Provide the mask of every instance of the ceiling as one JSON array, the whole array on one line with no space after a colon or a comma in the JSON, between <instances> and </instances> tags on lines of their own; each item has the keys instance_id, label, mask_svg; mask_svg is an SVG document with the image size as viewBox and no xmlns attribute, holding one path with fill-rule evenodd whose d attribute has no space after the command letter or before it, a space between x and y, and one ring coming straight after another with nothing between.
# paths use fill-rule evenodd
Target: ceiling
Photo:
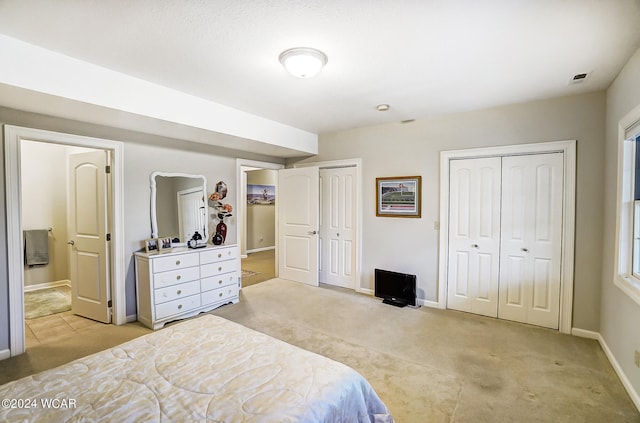
<instances>
[{"instance_id":1,"label":"ceiling","mask_svg":"<svg viewBox=\"0 0 640 423\"><path fill-rule=\"evenodd\" d=\"M560 96L606 89L635 50L640 47L640 0L280 0L57 0L0 0L0 33L69 56L316 134ZM305 45L325 52L329 62L316 78L300 79L288 75L277 59L284 49ZM383 102L391 105L389 112L377 112L375 106ZM573 75L589 73L583 82L571 83Z\"/></svg>"}]
</instances>

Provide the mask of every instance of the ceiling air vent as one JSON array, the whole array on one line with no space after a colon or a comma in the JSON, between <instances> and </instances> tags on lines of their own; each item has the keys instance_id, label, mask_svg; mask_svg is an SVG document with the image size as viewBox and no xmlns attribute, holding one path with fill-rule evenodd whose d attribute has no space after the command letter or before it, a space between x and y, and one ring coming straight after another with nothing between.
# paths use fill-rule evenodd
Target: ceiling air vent
<instances>
[{"instance_id":1,"label":"ceiling air vent","mask_svg":"<svg viewBox=\"0 0 640 423\"><path fill-rule=\"evenodd\" d=\"M570 82L572 84L581 83L585 81L589 75L589 73L580 73L573 76Z\"/></svg>"}]
</instances>

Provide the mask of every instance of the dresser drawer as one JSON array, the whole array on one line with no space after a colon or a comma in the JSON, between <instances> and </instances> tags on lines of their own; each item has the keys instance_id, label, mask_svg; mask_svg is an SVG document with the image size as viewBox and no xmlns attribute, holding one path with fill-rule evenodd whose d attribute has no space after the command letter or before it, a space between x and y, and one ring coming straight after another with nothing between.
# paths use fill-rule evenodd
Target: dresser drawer
<instances>
[{"instance_id":1,"label":"dresser drawer","mask_svg":"<svg viewBox=\"0 0 640 423\"><path fill-rule=\"evenodd\" d=\"M239 291L237 284L233 284L225 287L212 290L201 293L203 305L211 304L215 302L229 300L232 298L237 296Z\"/></svg>"},{"instance_id":2,"label":"dresser drawer","mask_svg":"<svg viewBox=\"0 0 640 423\"><path fill-rule=\"evenodd\" d=\"M211 263L238 258L238 250L237 246L232 246L223 248L209 250L200 252L200 263L203 264Z\"/></svg>"},{"instance_id":3,"label":"dresser drawer","mask_svg":"<svg viewBox=\"0 0 640 423\"><path fill-rule=\"evenodd\" d=\"M156 320L162 319L166 317L183 313L200 307L201 303L200 295L196 294L191 296L155 305Z\"/></svg>"},{"instance_id":4,"label":"dresser drawer","mask_svg":"<svg viewBox=\"0 0 640 423\"><path fill-rule=\"evenodd\" d=\"M199 267L191 267L183 269L159 273L153 274L153 287L156 289L185 282L196 281L200 278L200 271Z\"/></svg>"},{"instance_id":5,"label":"dresser drawer","mask_svg":"<svg viewBox=\"0 0 640 423\"><path fill-rule=\"evenodd\" d=\"M233 272L237 271L238 264L238 260L228 260L219 262L202 265L200 274L202 278L209 277L225 273Z\"/></svg>"},{"instance_id":6,"label":"dresser drawer","mask_svg":"<svg viewBox=\"0 0 640 423\"><path fill-rule=\"evenodd\" d=\"M201 291L207 291L215 289L234 284L237 284L238 278L237 272L233 272L231 273L227 273L211 277L201 279Z\"/></svg>"},{"instance_id":7,"label":"dresser drawer","mask_svg":"<svg viewBox=\"0 0 640 423\"><path fill-rule=\"evenodd\" d=\"M158 257L153 259L153 273L163 272L191 267L199 265L199 254L179 254L181 255L176 255L164 257Z\"/></svg>"},{"instance_id":8,"label":"dresser drawer","mask_svg":"<svg viewBox=\"0 0 640 423\"><path fill-rule=\"evenodd\" d=\"M155 289L154 294L155 303L157 304L178 299L197 294L200 292L200 285L198 281L192 281L194 282L183 283L171 286L165 288Z\"/></svg>"}]
</instances>

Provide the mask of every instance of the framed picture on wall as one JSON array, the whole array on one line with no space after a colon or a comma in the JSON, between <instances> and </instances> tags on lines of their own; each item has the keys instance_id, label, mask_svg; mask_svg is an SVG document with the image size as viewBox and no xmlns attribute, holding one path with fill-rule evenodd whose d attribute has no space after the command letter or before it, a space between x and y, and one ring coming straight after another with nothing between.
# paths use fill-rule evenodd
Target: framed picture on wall
<instances>
[{"instance_id":1,"label":"framed picture on wall","mask_svg":"<svg viewBox=\"0 0 640 423\"><path fill-rule=\"evenodd\" d=\"M386 177L376 178L376 216L383 217L396 217L417 218L421 218L421 176L403 176L401 177Z\"/></svg>"},{"instance_id":2,"label":"framed picture on wall","mask_svg":"<svg viewBox=\"0 0 640 423\"><path fill-rule=\"evenodd\" d=\"M247 184L247 204L252 205L275 205L275 186L269 185Z\"/></svg>"}]
</instances>

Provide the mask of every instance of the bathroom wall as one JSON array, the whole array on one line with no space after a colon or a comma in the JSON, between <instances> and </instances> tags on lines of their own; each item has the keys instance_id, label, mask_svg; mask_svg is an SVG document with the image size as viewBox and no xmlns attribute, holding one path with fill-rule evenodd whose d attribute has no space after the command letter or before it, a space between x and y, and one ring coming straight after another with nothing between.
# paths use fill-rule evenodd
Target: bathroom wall
<instances>
[{"instance_id":1,"label":"bathroom wall","mask_svg":"<svg viewBox=\"0 0 640 423\"><path fill-rule=\"evenodd\" d=\"M69 279L68 259L69 259L66 241L67 220L66 211L67 185L67 147L55 144L31 141L23 141L21 154L22 168L21 180L22 184L22 221L24 230L35 229L52 229L49 233L49 265L25 266L24 279L25 288L39 284L61 281Z\"/></svg>"}]
</instances>

